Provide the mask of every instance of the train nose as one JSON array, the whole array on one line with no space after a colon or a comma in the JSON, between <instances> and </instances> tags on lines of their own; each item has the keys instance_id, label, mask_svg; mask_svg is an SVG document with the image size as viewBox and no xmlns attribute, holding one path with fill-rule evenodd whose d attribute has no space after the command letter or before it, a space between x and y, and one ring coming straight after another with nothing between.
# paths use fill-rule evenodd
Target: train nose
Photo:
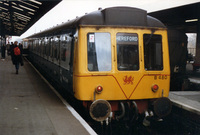
<instances>
[{"instance_id":1,"label":"train nose","mask_svg":"<svg viewBox=\"0 0 200 135\"><path fill-rule=\"evenodd\" d=\"M168 98L164 97L157 99L154 103L154 111L157 116L161 118L162 118L170 114L172 108L172 104L170 100Z\"/></svg>"},{"instance_id":2,"label":"train nose","mask_svg":"<svg viewBox=\"0 0 200 135\"><path fill-rule=\"evenodd\" d=\"M95 101L91 104L90 109L90 116L95 120L100 122L106 120L109 116L111 112L111 106L109 102L105 100L100 99Z\"/></svg>"}]
</instances>

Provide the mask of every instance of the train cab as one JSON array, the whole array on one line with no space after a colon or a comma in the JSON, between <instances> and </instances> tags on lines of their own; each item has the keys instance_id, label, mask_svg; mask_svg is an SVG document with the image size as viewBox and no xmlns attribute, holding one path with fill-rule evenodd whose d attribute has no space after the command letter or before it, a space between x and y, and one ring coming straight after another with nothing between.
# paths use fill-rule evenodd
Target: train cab
<instances>
[{"instance_id":1,"label":"train cab","mask_svg":"<svg viewBox=\"0 0 200 135\"><path fill-rule=\"evenodd\" d=\"M74 66L74 84L76 84L74 90L79 90L84 93L75 92L76 98L83 100L93 100L93 94L91 95L85 92L85 91L93 93L95 89L100 84L104 89L101 94L97 94L96 98L102 98L101 95L108 100L120 100L135 99L156 98L162 95L166 97L168 96L169 86L170 77L169 60L167 44L167 34L165 30L159 30L153 33L151 30L143 30L131 28L127 29L119 28L112 30L112 28L101 28L97 32L95 28L87 28L83 27L85 28L80 29L79 34L86 36L79 36L84 39L78 39L81 41L75 50L78 55L75 59L75 63L78 66ZM157 85L157 90L152 90L152 86ZM82 45L83 41L85 43ZM85 85L84 87L81 85ZM109 95L108 97L105 95ZM86 89L88 90L81 90Z\"/></svg>"},{"instance_id":2,"label":"train cab","mask_svg":"<svg viewBox=\"0 0 200 135\"><path fill-rule=\"evenodd\" d=\"M110 104L112 112L119 109L118 105L120 101L125 102L135 101L138 106L139 112L142 113L148 109L149 101L153 99L163 98L163 100L169 104L168 99L163 97L168 97L170 80L170 71L168 47L167 30L162 24L155 20L146 16L147 20L146 21L153 24L158 23L158 26L145 26L143 21L141 26L136 26L140 23L136 21L137 25L129 24L129 20L132 14L123 14L126 12L119 12L122 8L118 8L118 15L114 20L118 20L117 25L111 21L106 22L106 19L103 25L79 25L77 44L75 44L75 54L77 54L74 60L74 65L73 88L75 97L80 100L87 102L86 104L92 101L100 100L102 105L102 99L108 101ZM112 18L113 11L106 9L109 11L103 11L103 13ZM157 115L163 115L162 113Z\"/></svg>"}]
</instances>

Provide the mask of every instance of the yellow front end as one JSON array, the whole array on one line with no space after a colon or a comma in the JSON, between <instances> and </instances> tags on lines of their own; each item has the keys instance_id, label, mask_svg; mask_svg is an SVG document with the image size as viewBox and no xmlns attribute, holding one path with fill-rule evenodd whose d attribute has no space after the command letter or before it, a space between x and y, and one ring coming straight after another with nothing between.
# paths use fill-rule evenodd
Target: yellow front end
<instances>
[{"instance_id":1,"label":"yellow front end","mask_svg":"<svg viewBox=\"0 0 200 135\"><path fill-rule=\"evenodd\" d=\"M86 101L91 101L99 99L110 100L125 100L148 99L163 97L167 97L169 93L170 75L169 57L168 48L168 42L166 29L153 29L155 30L140 28L105 27L81 26L78 31L78 34L74 50L73 89L75 97L79 100ZM98 86L102 86L102 91L98 93L95 91ZM105 50L107 47L109 51ZM101 52L106 52L107 54L105 54ZM95 58L99 60L94 61ZM92 60L93 64L90 64ZM106 56L110 53L110 55Z\"/></svg>"}]
</instances>

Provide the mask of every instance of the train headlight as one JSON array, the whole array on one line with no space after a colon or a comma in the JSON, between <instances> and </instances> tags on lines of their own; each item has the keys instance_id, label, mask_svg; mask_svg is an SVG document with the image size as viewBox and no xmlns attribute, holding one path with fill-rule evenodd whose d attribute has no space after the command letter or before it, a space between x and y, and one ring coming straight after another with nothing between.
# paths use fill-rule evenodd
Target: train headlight
<instances>
[{"instance_id":1,"label":"train headlight","mask_svg":"<svg viewBox=\"0 0 200 135\"><path fill-rule=\"evenodd\" d=\"M103 90L103 87L99 85L100 86L97 86L95 90L96 92L96 93L100 94Z\"/></svg>"},{"instance_id":2,"label":"train headlight","mask_svg":"<svg viewBox=\"0 0 200 135\"><path fill-rule=\"evenodd\" d=\"M154 84L151 88L153 92L157 92L157 91L159 88L160 87L156 84Z\"/></svg>"}]
</instances>

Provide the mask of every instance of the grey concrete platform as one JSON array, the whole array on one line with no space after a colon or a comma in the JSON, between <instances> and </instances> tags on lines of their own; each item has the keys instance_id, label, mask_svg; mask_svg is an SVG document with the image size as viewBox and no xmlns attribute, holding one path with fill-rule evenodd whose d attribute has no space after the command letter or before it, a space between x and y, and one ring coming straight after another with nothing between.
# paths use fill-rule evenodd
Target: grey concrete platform
<instances>
[{"instance_id":1,"label":"grey concrete platform","mask_svg":"<svg viewBox=\"0 0 200 135\"><path fill-rule=\"evenodd\" d=\"M190 78L188 78L190 82L196 84L200 84L200 70L195 72L193 72L193 65L192 64L194 63L187 63L186 67L186 71L189 77Z\"/></svg>"},{"instance_id":2,"label":"grey concrete platform","mask_svg":"<svg viewBox=\"0 0 200 135\"><path fill-rule=\"evenodd\" d=\"M0 60L0 134L3 135L80 135L97 134L90 129L88 130L85 125L82 125L79 119L74 116L72 111L68 109L68 107L63 102L55 93L52 89L38 74L27 61L24 61L24 66L19 68L19 75L15 74L15 68L11 61L9 56L4 60Z\"/></svg>"},{"instance_id":3,"label":"grey concrete platform","mask_svg":"<svg viewBox=\"0 0 200 135\"><path fill-rule=\"evenodd\" d=\"M176 92L170 92L169 95L170 100L174 103L172 104L178 107L186 110L187 110L196 114L200 115L200 91L180 91Z\"/></svg>"},{"instance_id":4,"label":"grey concrete platform","mask_svg":"<svg viewBox=\"0 0 200 135\"><path fill-rule=\"evenodd\" d=\"M200 84L200 78L195 77L191 77L189 78L188 78L190 82L197 84Z\"/></svg>"},{"instance_id":5,"label":"grey concrete platform","mask_svg":"<svg viewBox=\"0 0 200 135\"><path fill-rule=\"evenodd\" d=\"M171 101L172 101L174 105L185 110L192 112L198 115L200 115L200 93L199 89L194 89L198 91L172 91L169 93L169 97ZM195 72L194 74L193 69L192 63L188 63L186 66L187 73L189 77L189 81L194 84L200 84L200 71Z\"/></svg>"}]
</instances>

